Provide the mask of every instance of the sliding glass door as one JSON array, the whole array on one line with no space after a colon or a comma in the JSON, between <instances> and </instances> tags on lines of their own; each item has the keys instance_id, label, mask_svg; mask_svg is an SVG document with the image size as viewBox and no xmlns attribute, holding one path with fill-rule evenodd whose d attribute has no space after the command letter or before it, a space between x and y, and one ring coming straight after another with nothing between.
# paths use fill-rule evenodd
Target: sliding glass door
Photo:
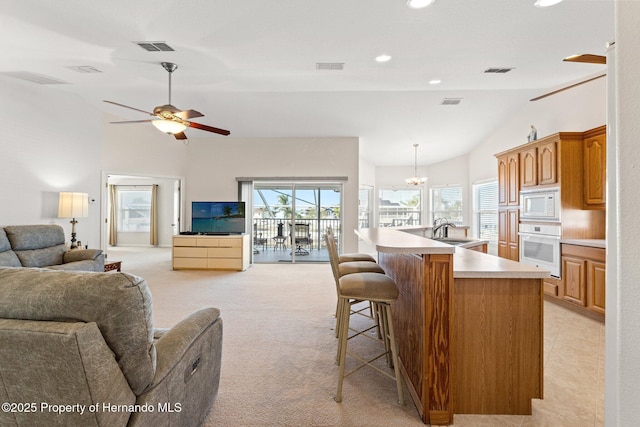
<instances>
[{"instance_id":1,"label":"sliding glass door","mask_svg":"<svg viewBox=\"0 0 640 427\"><path fill-rule=\"evenodd\" d=\"M328 255L323 237L328 227L332 228L338 237L341 229L342 183L292 182L288 183L272 182L254 182L253 189L252 225L253 229L253 261L257 263L290 262L328 262Z\"/></svg>"}]
</instances>

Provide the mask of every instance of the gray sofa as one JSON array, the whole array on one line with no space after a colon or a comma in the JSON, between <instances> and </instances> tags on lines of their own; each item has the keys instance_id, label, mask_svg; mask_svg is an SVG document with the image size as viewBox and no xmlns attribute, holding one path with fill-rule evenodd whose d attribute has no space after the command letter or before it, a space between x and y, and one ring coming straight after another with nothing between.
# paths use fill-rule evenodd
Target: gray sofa
<instances>
[{"instance_id":1,"label":"gray sofa","mask_svg":"<svg viewBox=\"0 0 640 427\"><path fill-rule=\"evenodd\" d=\"M203 422L218 392L222 344L222 320L217 308L204 308L195 312L170 329L158 330L153 327L151 294L144 279L125 273L74 272L32 268L0 268L0 392L0 402L11 402L16 404L0 411L0 426L154 426L198 426ZM69 405L64 413L58 414L60 408L52 405Z\"/></svg>"},{"instance_id":2,"label":"gray sofa","mask_svg":"<svg viewBox=\"0 0 640 427\"><path fill-rule=\"evenodd\" d=\"M19 225L0 228L0 267L35 267L66 270L75 270L104 272L104 256L102 250L96 249L82 249L66 250L64 230L60 225L51 225Z\"/></svg>"}]
</instances>

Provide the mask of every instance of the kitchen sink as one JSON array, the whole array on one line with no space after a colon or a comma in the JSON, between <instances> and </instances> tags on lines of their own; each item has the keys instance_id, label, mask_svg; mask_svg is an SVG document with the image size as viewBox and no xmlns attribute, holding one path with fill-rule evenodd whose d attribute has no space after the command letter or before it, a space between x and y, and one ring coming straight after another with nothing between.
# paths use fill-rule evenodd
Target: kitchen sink
<instances>
[{"instance_id":1,"label":"kitchen sink","mask_svg":"<svg viewBox=\"0 0 640 427\"><path fill-rule=\"evenodd\" d=\"M452 245L457 245L455 246L463 245L479 241L475 239L453 238L435 238L432 240L434 240Z\"/></svg>"}]
</instances>

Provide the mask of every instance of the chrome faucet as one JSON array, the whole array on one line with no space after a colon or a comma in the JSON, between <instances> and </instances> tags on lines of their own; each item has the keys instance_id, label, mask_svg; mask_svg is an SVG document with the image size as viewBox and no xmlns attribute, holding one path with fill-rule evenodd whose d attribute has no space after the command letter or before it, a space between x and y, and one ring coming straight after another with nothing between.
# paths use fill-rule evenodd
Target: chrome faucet
<instances>
[{"instance_id":1,"label":"chrome faucet","mask_svg":"<svg viewBox=\"0 0 640 427\"><path fill-rule=\"evenodd\" d=\"M433 224L432 233L432 239L436 239L440 238L440 239L448 237L448 227L456 227L456 225L450 222L444 218L439 218L434 220Z\"/></svg>"}]
</instances>

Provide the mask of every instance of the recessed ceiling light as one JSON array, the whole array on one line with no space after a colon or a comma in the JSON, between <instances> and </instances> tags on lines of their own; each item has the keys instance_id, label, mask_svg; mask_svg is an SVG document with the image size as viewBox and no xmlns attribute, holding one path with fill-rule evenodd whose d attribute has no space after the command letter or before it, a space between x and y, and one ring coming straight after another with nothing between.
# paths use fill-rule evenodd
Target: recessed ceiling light
<instances>
[{"instance_id":1,"label":"recessed ceiling light","mask_svg":"<svg viewBox=\"0 0 640 427\"><path fill-rule=\"evenodd\" d=\"M378 56L374 59L378 62L388 62L390 59L391 61L391 56L386 54L383 54Z\"/></svg>"},{"instance_id":2,"label":"recessed ceiling light","mask_svg":"<svg viewBox=\"0 0 640 427\"><path fill-rule=\"evenodd\" d=\"M408 7L415 9L418 9L426 7L433 3L436 0L408 0L407 3Z\"/></svg>"},{"instance_id":3,"label":"recessed ceiling light","mask_svg":"<svg viewBox=\"0 0 640 427\"><path fill-rule=\"evenodd\" d=\"M433 85L437 85L441 83L442 81L439 79L434 79L429 81L429 84Z\"/></svg>"},{"instance_id":4,"label":"recessed ceiling light","mask_svg":"<svg viewBox=\"0 0 640 427\"><path fill-rule=\"evenodd\" d=\"M536 0L534 4L534 6L539 7L547 7L552 6L561 2L563 0Z\"/></svg>"}]
</instances>

